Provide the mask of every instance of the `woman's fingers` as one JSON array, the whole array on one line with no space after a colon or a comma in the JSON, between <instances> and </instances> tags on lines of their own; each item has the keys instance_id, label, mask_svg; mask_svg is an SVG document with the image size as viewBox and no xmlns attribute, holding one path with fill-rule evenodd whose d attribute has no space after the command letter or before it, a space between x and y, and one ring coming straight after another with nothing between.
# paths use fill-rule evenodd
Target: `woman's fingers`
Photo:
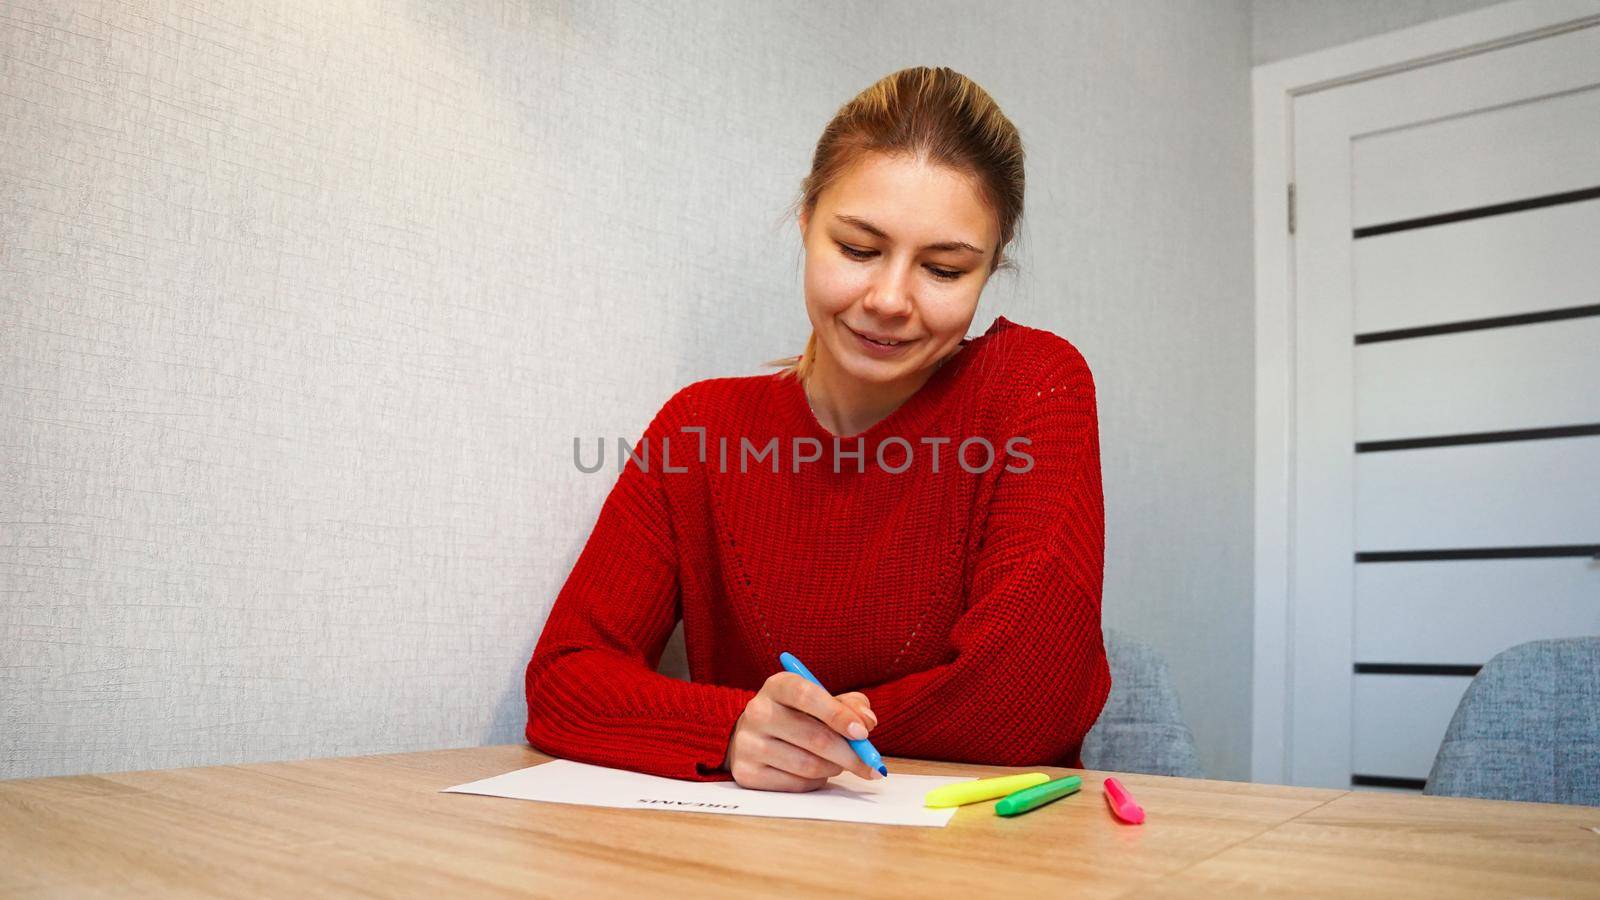
<instances>
[{"instance_id":1,"label":"woman's fingers","mask_svg":"<svg viewBox=\"0 0 1600 900\"><path fill-rule=\"evenodd\" d=\"M784 705L810 715L838 733L852 739L863 739L867 737L868 728L863 717L852 708L807 679L791 672L779 672L768 678L767 686L776 700Z\"/></svg>"},{"instance_id":2,"label":"woman's fingers","mask_svg":"<svg viewBox=\"0 0 1600 900\"><path fill-rule=\"evenodd\" d=\"M748 788L788 791L812 791L824 786L828 779L846 770L868 781L882 776L865 765L846 740L865 738L878 721L870 706L870 700L860 692L850 692L836 697L799 675L782 671L769 678L759 693L750 700L736 725L725 760L737 783Z\"/></svg>"},{"instance_id":3,"label":"woman's fingers","mask_svg":"<svg viewBox=\"0 0 1600 900\"><path fill-rule=\"evenodd\" d=\"M842 772L843 767L829 760L777 737L766 737L760 744L759 757L764 764L804 779L827 779Z\"/></svg>"},{"instance_id":4,"label":"woman's fingers","mask_svg":"<svg viewBox=\"0 0 1600 900\"><path fill-rule=\"evenodd\" d=\"M864 720L869 730L875 728L878 722L877 715L870 709L870 700L863 694L859 692L850 692L843 694L837 695L837 699L849 706Z\"/></svg>"},{"instance_id":5,"label":"woman's fingers","mask_svg":"<svg viewBox=\"0 0 1600 900\"><path fill-rule=\"evenodd\" d=\"M791 773L765 765L752 766L739 782L742 787L760 790L792 792L806 792L816 790L826 784L826 779L812 779L802 778Z\"/></svg>"},{"instance_id":6,"label":"woman's fingers","mask_svg":"<svg viewBox=\"0 0 1600 900\"><path fill-rule=\"evenodd\" d=\"M779 705L768 724L767 733L783 742L868 780L880 778L880 774L869 768L842 737L809 715L790 707Z\"/></svg>"}]
</instances>

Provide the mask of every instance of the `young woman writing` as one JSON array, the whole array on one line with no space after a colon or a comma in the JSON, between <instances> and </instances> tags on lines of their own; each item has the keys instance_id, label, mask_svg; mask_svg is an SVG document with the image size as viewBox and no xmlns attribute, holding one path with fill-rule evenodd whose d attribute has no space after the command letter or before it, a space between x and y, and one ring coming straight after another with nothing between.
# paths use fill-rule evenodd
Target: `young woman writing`
<instances>
[{"instance_id":1,"label":"young woman writing","mask_svg":"<svg viewBox=\"0 0 1600 900\"><path fill-rule=\"evenodd\" d=\"M678 390L657 413L625 465L548 617L526 671L529 744L564 758L690 780L734 780L746 788L812 791L843 770L876 779L845 741L867 736L884 755L1002 765L1073 765L1110 687L1100 622L1104 527L1094 383L1081 353L1062 337L1000 318L978 339L966 339L981 293L1016 231L1024 200L1023 149L1016 129L979 85L946 67L893 72L845 105L824 130L797 205L805 256L804 299L813 330L803 353L774 374L707 379ZM681 617L691 681L655 672L666 640ZM835 695L778 666L784 650L800 658Z\"/></svg>"}]
</instances>

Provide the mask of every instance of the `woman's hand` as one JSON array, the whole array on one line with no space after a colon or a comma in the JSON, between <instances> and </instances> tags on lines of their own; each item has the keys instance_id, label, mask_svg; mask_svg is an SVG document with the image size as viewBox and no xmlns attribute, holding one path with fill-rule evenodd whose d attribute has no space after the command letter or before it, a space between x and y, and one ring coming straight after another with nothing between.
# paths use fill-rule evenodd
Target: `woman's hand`
<instances>
[{"instance_id":1,"label":"woman's hand","mask_svg":"<svg viewBox=\"0 0 1600 900\"><path fill-rule=\"evenodd\" d=\"M846 739L863 739L878 722L865 695L857 691L834 696L801 676L785 671L770 676L744 709L733 730L724 764L740 786L753 789L804 793L821 788L829 778L847 770L866 780L883 777L865 764L850 747Z\"/></svg>"}]
</instances>

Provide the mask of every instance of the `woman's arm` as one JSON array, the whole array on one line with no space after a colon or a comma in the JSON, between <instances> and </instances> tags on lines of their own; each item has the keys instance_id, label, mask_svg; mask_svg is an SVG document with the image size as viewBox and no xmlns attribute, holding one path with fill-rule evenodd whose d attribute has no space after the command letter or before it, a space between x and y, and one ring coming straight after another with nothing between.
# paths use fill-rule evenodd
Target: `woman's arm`
<instances>
[{"instance_id":1,"label":"woman's arm","mask_svg":"<svg viewBox=\"0 0 1600 900\"><path fill-rule=\"evenodd\" d=\"M1111 686L1100 621L1104 524L1095 393L1091 372L1078 351L1064 342L999 438L1024 436L1033 442L1020 448L1034 459L1030 472L1000 471L990 498L968 604L951 631L956 658L937 667L863 689L880 721L871 738L884 755L1003 765L1055 764L1075 753L1099 714ZM1025 465L1005 455L1003 445L997 447L996 464Z\"/></svg>"},{"instance_id":2,"label":"woman's arm","mask_svg":"<svg viewBox=\"0 0 1600 900\"><path fill-rule=\"evenodd\" d=\"M649 447L649 473L629 458L602 507L595 526L551 610L525 673L528 708L527 741L540 751L571 760L696 781L730 780L731 774L720 770L735 723L754 692L715 685L685 682L655 672L666 641L680 614L677 555L670 513L661 481L661 437L675 435L684 418L686 388L667 401L639 442Z\"/></svg>"}]
</instances>

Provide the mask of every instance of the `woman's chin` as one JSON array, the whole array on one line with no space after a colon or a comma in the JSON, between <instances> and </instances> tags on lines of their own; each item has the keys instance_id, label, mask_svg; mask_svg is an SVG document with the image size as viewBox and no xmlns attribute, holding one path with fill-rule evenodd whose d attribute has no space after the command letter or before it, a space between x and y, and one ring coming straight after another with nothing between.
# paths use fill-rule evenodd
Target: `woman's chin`
<instances>
[{"instance_id":1,"label":"woman's chin","mask_svg":"<svg viewBox=\"0 0 1600 900\"><path fill-rule=\"evenodd\" d=\"M916 370L915 360L909 358L885 359L873 357L857 351L846 356L843 368L850 375L863 382L880 383L886 384L900 380Z\"/></svg>"}]
</instances>

